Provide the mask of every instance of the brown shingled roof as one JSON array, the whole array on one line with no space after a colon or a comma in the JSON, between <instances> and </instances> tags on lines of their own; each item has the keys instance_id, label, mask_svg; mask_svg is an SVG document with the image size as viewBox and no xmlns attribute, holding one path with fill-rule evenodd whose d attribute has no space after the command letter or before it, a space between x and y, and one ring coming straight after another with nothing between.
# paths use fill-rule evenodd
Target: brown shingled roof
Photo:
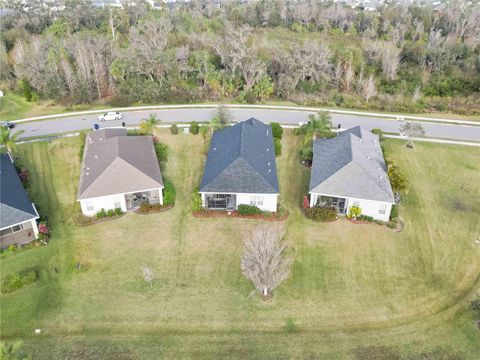
<instances>
[{"instance_id":1,"label":"brown shingled roof","mask_svg":"<svg viewBox=\"0 0 480 360\"><path fill-rule=\"evenodd\" d=\"M92 132L87 135L84 153L78 193L78 199L84 199L138 191L163 187L163 182L158 161L151 136L127 136L126 129L104 129Z\"/></svg>"}]
</instances>

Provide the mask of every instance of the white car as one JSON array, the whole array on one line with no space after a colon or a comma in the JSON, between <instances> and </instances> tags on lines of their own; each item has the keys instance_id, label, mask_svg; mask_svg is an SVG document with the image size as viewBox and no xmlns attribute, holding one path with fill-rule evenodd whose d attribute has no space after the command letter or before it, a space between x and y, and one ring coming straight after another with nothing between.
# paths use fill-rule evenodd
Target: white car
<instances>
[{"instance_id":1,"label":"white car","mask_svg":"<svg viewBox=\"0 0 480 360\"><path fill-rule=\"evenodd\" d=\"M118 112L115 112L111 111L100 115L98 118L99 121L106 121L117 120L121 120L122 118L122 114Z\"/></svg>"}]
</instances>

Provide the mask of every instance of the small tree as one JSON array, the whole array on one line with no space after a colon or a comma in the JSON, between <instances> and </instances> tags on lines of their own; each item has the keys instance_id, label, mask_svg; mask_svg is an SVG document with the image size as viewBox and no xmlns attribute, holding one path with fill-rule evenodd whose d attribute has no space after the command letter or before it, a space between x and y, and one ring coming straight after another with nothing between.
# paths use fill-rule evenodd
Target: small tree
<instances>
[{"instance_id":1,"label":"small tree","mask_svg":"<svg viewBox=\"0 0 480 360\"><path fill-rule=\"evenodd\" d=\"M244 233L244 251L241 260L241 268L243 273L254 285L257 290L262 293L264 297L268 296L283 281L288 277L291 265L291 259L285 256L286 246L282 241L284 234L284 229L278 226L266 225L261 225L256 227L252 231Z\"/></svg>"},{"instance_id":2,"label":"small tree","mask_svg":"<svg viewBox=\"0 0 480 360\"><path fill-rule=\"evenodd\" d=\"M16 133L12 134L9 128L1 126L3 127L0 127L0 139L1 151L3 152L7 152L11 153L15 152L17 144L15 143L17 142L20 135L24 132L23 130L15 132Z\"/></svg>"},{"instance_id":3,"label":"small tree","mask_svg":"<svg viewBox=\"0 0 480 360\"><path fill-rule=\"evenodd\" d=\"M153 271L148 267L144 265L143 264L140 268L141 275L144 280L150 287L151 288L153 288L153 284L154 276Z\"/></svg>"},{"instance_id":4,"label":"small tree","mask_svg":"<svg viewBox=\"0 0 480 360\"><path fill-rule=\"evenodd\" d=\"M178 126L176 124L172 124L170 128L171 134L176 135L178 134L179 130L178 131Z\"/></svg>"},{"instance_id":5,"label":"small tree","mask_svg":"<svg viewBox=\"0 0 480 360\"><path fill-rule=\"evenodd\" d=\"M425 131L423 127L420 123L412 122L406 122L402 124L401 124L399 129L400 133L404 133L407 137L408 139L408 143L407 141L406 146L411 148L414 149L414 145L413 140L416 137L422 137L425 135Z\"/></svg>"},{"instance_id":6,"label":"small tree","mask_svg":"<svg viewBox=\"0 0 480 360\"><path fill-rule=\"evenodd\" d=\"M281 140L277 138L274 138L273 140L274 144L275 156L280 156L282 152L282 147Z\"/></svg>"},{"instance_id":7,"label":"small tree","mask_svg":"<svg viewBox=\"0 0 480 360\"><path fill-rule=\"evenodd\" d=\"M219 104L217 108L214 116L211 121L211 125L213 129L213 130L217 130L222 129L230 124L232 120L232 115L228 109L224 104Z\"/></svg>"},{"instance_id":8,"label":"small tree","mask_svg":"<svg viewBox=\"0 0 480 360\"><path fill-rule=\"evenodd\" d=\"M151 113L153 114L150 114L148 119L144 119L141 124L140 126L144 133L149 134L153 134L154 131L156 126L162 121L158 119L157 119L155 114Z\"/></svg>"},{"instance_id":9,"label":"small tree","mask_svg":"<svg viewBox=\"0 0 480 360\"><path fill-rule=\"evenodd\" d=\"M400 194L406 190L408 185L408 181L397 165L392 163L393 162L388 162L388 175L392 188L392 189L396 196L396 198L399 198Z\"/></svg>"}]
</instances>

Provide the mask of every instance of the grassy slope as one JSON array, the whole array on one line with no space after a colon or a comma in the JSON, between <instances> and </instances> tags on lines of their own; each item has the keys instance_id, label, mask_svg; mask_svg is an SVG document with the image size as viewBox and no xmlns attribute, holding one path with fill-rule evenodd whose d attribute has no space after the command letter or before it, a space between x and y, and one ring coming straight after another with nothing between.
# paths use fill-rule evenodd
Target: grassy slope
<instances>
[{"instance_id":1,"label":"grassy slope","mask_svg":"<svg viewBox=\"0 0 480 360\"><path fill-rule=\"evenodd\" d=\"M330 224L313 223L303 218L297 205L305 191L309 173L299 165L295 150L297 138L288 133L284 140L284 154L279 160L282 201L292 212L286 224L288 244L295 261L291 278L280 288L272 301L265 303L249 296L253 288L240 273L241 229L256 225L256 221L233 219L194 219L188 209L190 192L199 180L204 158L202 137L160 133L160 140L171 145L170 158L165 174L177 185L178 201L174 209L166 213L142 216L130 214L116 221L85 228L74 228L67 220L72 211L79 170L78 139L67 139L21 146L19 155L33 172L32 191L43 212L49 214L55 234L49 246L2 257L1 274L34 265L41 270L41 280L32 286L1 298L1 333L4 338L22 337L38 358L133 358L184 357L275 358L327 356L331 358L392 358L396 353L407 354L435 351L458 352L471 360L480 350L478 336L465 309L465 297L478 286L480 249L472 243L479 230L479 205L471 200L479 197L477 149L419 144L415 152L407 150L400 142L388 141L387 148L409 176L411 190L402 207L407 229L401 234L372 225L360 226L341 221ZM156 278L154 290L149 291L139 278L138 269L142 263L154 268ZM286 333L286 319L292 319L298 327L298 333ZM32 337L33 329L39 327L45 332L41 337ZM74 269L78 260L82 265L80 272Z\"/></svg>"}]
</instances>

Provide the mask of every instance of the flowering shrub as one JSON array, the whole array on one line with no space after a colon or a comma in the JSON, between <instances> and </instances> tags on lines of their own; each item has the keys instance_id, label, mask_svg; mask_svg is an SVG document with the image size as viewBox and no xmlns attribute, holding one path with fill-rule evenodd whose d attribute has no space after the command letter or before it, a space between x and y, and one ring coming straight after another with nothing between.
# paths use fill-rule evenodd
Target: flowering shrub
<instances>
[{"instance_id":1,"label":"flowering shrub","mask_svg":"<svg viewBox=\"0 0 480 360\"><path fill-rule=\"evenodd\" d=\"M38 227L38 229L39 233L48 236L50 236L50 231L46 224L44 223L40 223Z\"/></svg>"},{"instance_id":2,"label":"flowering shrub","mask_svg":"<svg viewBox=\"0 0 480 360\"><path fill-rule=\"evenodd\" d=\"M303 201L303 205L302 203L303 209L307 209L311 207L310 206L308 196L304 196Z\"/></svg>"}]
</instances>

